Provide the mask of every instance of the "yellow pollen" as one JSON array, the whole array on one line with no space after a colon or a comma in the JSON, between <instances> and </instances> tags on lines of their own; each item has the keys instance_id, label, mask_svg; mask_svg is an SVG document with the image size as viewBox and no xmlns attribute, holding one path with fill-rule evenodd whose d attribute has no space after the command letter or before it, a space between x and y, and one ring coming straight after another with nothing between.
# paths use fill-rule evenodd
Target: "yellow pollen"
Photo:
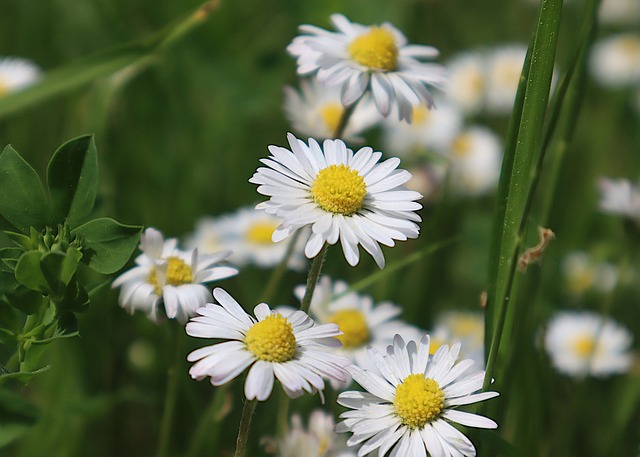
<instances>
[{"instance_id":1,"label":"yellow pollen","mask_svg":"<svg viewBox=\"0 0 640 457\"><path fill-rule=\"evenodd\" d=\"M348 52L353 60L366 67L372 70L389 71L395 70L397 66L398 50L393 34L388 30L382 27L374 27L367 32L352 40L348 47Z\"/></svg>"},{"instance_id":2,"label":"yellow pollen","mask_svg":"<svg viewBox=\"0 0 640 457\"><path fill-rule=\"evenodd\" d=\"M637 59L640 52L640 40L633 36L626 36L621 38L619 42L620 49L631 58Z\"/></svg>"},{"instance_id":3,"label":"yellow pollen","mask_svg":"<svg viewBox=\"0 0 640 457\"><path fill-rule=\"evenodd\" d=\"M568 286L571 291L575 294L581 293L590 288L594 281L594 271L590 269L586 269L579 272L575 272L568 280Z\"/></svg>"},{"instance_id":4,"label":"yellow pollen","mask_svg":"<svg viewBox=\"0 0 640 457\"><path fill-rule=\"evenodd\" d=\"M297 348L297 344L291 323L279 313L269 315L263 320L255 324L250 328L245 337L245 343L247 347L258 359L270 362L282 363L291 360L295 356Z\"/></svg>"},{"instance_id":5,"label":"yellow pollen","mask_svg":"<svg viewBox=\"0 0 640 457\"><path fill-rule=\"evenodd\" d=\"M342 343L344 347L349 349L363 346L369 341L370 337L368 325L362 312L353 310L342 310L335 313L329 318L329 322L336 323L343 334L337 337Z\"/></svg>"},{"instance_id":6,"label":"yellow pollen","mask_svg":"<svg viewBox=\"0 0 640 457\"><path fill-rule=\"evenodd\" d=\"M352 215L362 208L364 199L366 195L366 185L363 177L358 174L357 170L353 170L347 165L342 164L338 165L332 165L321 170L317 175L311 190L314 201L324 210L336 214L341 214L347 216Z\"/></svg>"},{"instance_id":7,"label":"yellow pollen","mask_svg":"<svg viewBox=\"0 0 640 457\"><path fill-rule=\"evenodd\" d=\"M246 233L246 239L250 242L257 244L272 244L272 237L273 233L277 227L277 224L272 223L268 222L259 222L252 225Z\"/></svg>"},{"instance_id":8,"label":"yellow pollen","mask_svg":"<svg viewBox=\"0 0 640 457\"><path fill-rule=\"evenodd\" d=\"M177 257L167 257L168 266L167 264L166 283L168 285L177 286L192 283L193 280L191 267L182 260ZM156 294L161 296L162 290L158 282L156 270L152 269L149 274L148 278L148 282L154 285Z\"/></svg>"},{"instance_id":9,"label":"yellow pollen","mask_svg":"<svg viewBox=\"0 0 640 457\"><path fill-rule=\"evenodd\" d=\"M343 112L343 106L339 103L328 103L319 108L319 113L322 119L326 125L327 129L333 134L336 130Z\"/></svg>"},{"instance_id":10,"label":"yellow pollen","mask_svg":"<svg viewBox=\"0 0 640 457\"><path fill-rule=\"evenodd\" d=\"M396 413L401 420L403 424L412 429L421 428L427 423L437 418L444 406L444 393L435 380L428 378L424 378L423 374L412 374L405 378L401 384L397 387L393 403Z\"/></svg>"},{"instance_id":11,"label":"yellow pollen","mask_svg":"<svg viewBox=\"0 0 640 457\"><path fill-rule=\"evenodd\" d=\"M433 338L432 338L430 342L430 344L429 351L430 355L434 355L437 350L443 345L445 344L445 341L441 339Z\"/></svg>"},{"instance_id":12,"label":"yellow pollen","mask_svg":"<svg viewBox=\"0 0 640 457\"><path fill-rule=\"evenodd\" d=\"M594 342L590 335L586 335L580 337L573 342L574 349L579 356L586 357L590 356L593 352L594 348Z\"/></svg>"},{"instance_id":13,"label":"yellow pollen","mask_svg":"<svg viewBox=\"0 0 640 457\"><path fill-rule=\"evenodd\" d=\"M461 159L467 156L471 152L472 144L472 140L468 134L462 134L455 138L452 144L451 151L454 156Z\"/></svg>"},{"instance_id":14,"label":"yellow pollen","mask_svg":"<svg viewBox=\"0 0 640 457\"><path fill-rule=\"evenodd\" d=\"M420 126L426 123L430 120L431 116L430 110L426 106L422 105L418 105L413 107L412 114L413 120L411 126Z\"/></svg>"}]
</instances>

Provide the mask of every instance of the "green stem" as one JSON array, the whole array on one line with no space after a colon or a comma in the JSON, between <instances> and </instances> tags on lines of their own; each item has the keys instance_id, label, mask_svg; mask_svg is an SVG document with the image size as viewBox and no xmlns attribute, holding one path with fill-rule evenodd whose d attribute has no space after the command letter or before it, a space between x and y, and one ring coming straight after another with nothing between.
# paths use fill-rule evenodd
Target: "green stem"
<instances>
[{"instance_id":1,"label":"green stem","mask_svg":"<svg viewBox=\"0 0 640 457\"><path fill-rule=\"evenodd\" d=\"M277 267L271 275L263 293L261 296L261 300L266 303L268 303L272 300L288 266L289 261L297 244L301 234L302 230L298 230L292 235L283 258L282 259Z\"/></svg>"},{"instance_id":2,"label":"green stem","mask_svg":"<svg viewBox=\"0 0 640 457\"><path fill-rule=\"evenodd\" d=\"M240 424L236 444L236 449L233 457L244 457L247 445L252 416L258 401L255 399L253 400L247 400L244 405Z\"/></svg>"},{"instance_id":3,"label":"green stem","mask_svg":"<svg viewBox=\"0 0 640 457\"><path fill-rule=\"evenodd\" d=\"M319 253L314 258L311 265L307 279L305 292L299 308L306 313L309 309L314 291L316 287L329 245L326 241Z\"/></svg>"},{"instance_id":4,"label":"green stem","mask_svg":"<svg viewBox=\"0 0 640 457\"><path fill-rule=\"evenodd\" d=\"M290 403L290 399L282 389L279 404L276 429L277 431L277 436L283 436L286 432L288 428L289 408Z\"/></svg>"},{"instance_id":5,"label":"green stem","mask_svg":"<svg viewBox=\"0 0 640 457\"><path fill-rule=\"evenodd\" d=\"M351 117L357 105L362 97L357 100L350 106L345 108L342 112L337 126L333 134L333 139L341 138L345 130L349 120Z\"/></svg>"},{"instance_id":6,"label":"green stem","mask_svg":"<svg viewBox=\"0 0 640 457\"><path fill-rule=\"evenodd\" d=\"M164 409L161 424L157 453L157 457L166 457L170 455L169 450L172 432L173 422L177 397L178 377L180 365L182 358L180 341L182 327L176 322L169 321L168 323L174 326L171 330L171 335L169 339L170 345L173 345L174 352L174 356L170 363L167 376L167 385L164 402Z\"/></svg>"}]
</instances>

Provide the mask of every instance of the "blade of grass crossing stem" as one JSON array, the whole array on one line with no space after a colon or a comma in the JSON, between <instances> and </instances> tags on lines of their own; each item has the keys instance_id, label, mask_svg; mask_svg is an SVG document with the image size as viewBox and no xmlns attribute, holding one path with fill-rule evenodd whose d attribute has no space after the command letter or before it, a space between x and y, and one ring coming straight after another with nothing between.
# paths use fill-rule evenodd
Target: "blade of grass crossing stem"
<instances>
[{"instance_id":1,"label":"blade of grass crossing stem","mask_svg":"<svg viewBox=\"0 0 640 457\"><path fill-rule=\"evenodd\" d=\"M492 252L491 256L498 259L497 274L495 278L494 301L490 306L495 306L495 314L492 320L495 325L492 331L484 389L490 386L501 339L502 329L505 325L506 307L509 300L508 294L515 274L516 260L520 242L519 232L525 213L526 204L533 180L533 168L536 152L540 150L543 129L548 102L554 65L557 40L561 14L562 0L543 0L530 50L530 66L526 83L521 117L518 129L507 194L498 194L498 200L506 200L503 220L497 219L495 226L497 230L502 230L499 250Z\"/></svg>"}]
</instances>

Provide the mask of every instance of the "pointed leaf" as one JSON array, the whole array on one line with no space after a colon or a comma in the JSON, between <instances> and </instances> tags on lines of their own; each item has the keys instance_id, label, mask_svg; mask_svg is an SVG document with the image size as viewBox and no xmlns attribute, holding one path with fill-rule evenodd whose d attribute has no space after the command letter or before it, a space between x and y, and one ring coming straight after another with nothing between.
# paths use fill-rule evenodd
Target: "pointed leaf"
<instances>
[{"instance_id":1,"label":"pointed leaf","mask_svg":"<svg viewBox=\"0 0 640 457\"><path fill-rule=\"evenodd\" d=\"M19 246L26 250L30 250L34 247L30 237L20 233L9 231L2 232L10 239Z\"/></svg>"},{"instance_id":2,"label":"pointed leaf","mask_svg":"<svg viewBox=\"0 0 640 457\"><path fill-rule=\"evenodd\" d=\"M82 261L98 273L107 274L113 274L122 268L130 258L138 243L142 227L123 225L110 218L100 218L88 222L72 230L72 234L79 236L83 239L82 253L83 257Z\"/></svg>"},{"instance_id":3,"label":"pointed leaf","mask_svg":"<svg viewBox=\"0 0 640 457\"><path fill-rule=\"evenodd\" d=\"M48 199L44 191L40 178L35 171L11 146L7 146L0 156L0 214L9 222L23 233L28 233L30 225L40 230L52 223L52 214Z\"/></svg>"},{"instance_id":4,"label":"pointed leaf","mask_svg":"<svg viewBox=\"0 0 640 457\"><path fill-rule=\"evenodd\" d=\"M49 289L57 296L62 296L65 292L67 286L75 273L82 256L82 255L77 249L70 247L66 253L55 251L48 252L43 255L40 261L40 268L49 286Z\"/></svg>"},{"instance_id":5,"label":"pointed leaf","mask_svg":"<svg viewBox=\"0 0 640 457\"><path fill-rule=\"evenodd\" d=\"M15 276L18 281L30 289L44 294L49 292L49 285L40 267L40 262L42 258L42 253L39 251L34 250L23 253L16 266L15 272Z\"/></svg>"},{"instance_id":6,"label":"pointed leaf","mask_svg":"<svg viewBox=\"0 0 640 457\"><path fill-rule=\"evenodd\" d=\"M86 135L69 141L60 146L53 155L48 165L47 172L47 180L54 217L58 223L63 223L67 218L71 227L75 227L85 220L93 208L97 191L98 169L97 154L93 135Z\"/></svg>"}]
</instances>

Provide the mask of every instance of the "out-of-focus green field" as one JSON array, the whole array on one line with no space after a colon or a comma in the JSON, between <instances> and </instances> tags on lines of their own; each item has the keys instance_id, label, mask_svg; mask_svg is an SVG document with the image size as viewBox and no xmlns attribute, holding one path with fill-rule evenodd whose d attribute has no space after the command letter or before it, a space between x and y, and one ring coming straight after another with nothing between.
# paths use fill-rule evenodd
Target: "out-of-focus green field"
<instances>
[{"instance_id":1,"label":"out-of-focus green field","mask_svg":"<svg viewBox=\"0 0 640 457\"><path fill-rule=\"evenodd\" d=\"M520 0L466 1L461 0L399 1L223 1L207 22L166 51L107 100L104 95L108 77L0 120L0 147L11 143L42 175L52 151L69 138L95 132L100 164L100 193L96 211L126 223L157 227L167 235L181 237L193 230L195 220L205 215L217 215L263 200L248 181L271 144L284 145L290 128L282 111L283 85L297 85L294 60L284 51L303 22L329 28L329 15L339 11L354 21L367 24L389 21L402 30L413 43L431 44L441 49L443 62L462 51L529 41L535 23L536 7ZM578 308L601 310L605 300L611 300L611 315L624 324L640 339L640 299L636 279L618 288L613 296L592 295L573 301L562 287L561 261L568 252L583 249L617 265L626 255L637 279L639 247L621 219L598 212L596 180L601 176L627 177L635 182L640 174L640 116L631 108L629 91L605 91L590 79L573 143L569 146L559 179L549 225L557 235L540 264L522 276L518 304L524 308L495 376L495 390L502 392L492 413L500 426L497 432L524 456L636 456L640 450L640 367L637 362L630 374L598 380L575 381L557 374L535 344L536 334L555 309ZM166 380L168 328L151 323L142 314L131 317L117 305L117 291L104 289L80 320L80 336L50 345L44 359L52 368L19 390L42 410L39 422L16 443L0 451L3 456L143 456L155 453ZM371 295L403 305L406 320L429 330L436 315L446 309L479 309L481 292L486 288L488 255L494 211L493 195L470 199L447 199L424 204L420 238L385 250L388 266L428 244L455 239L452 244L365 290ZM198 2L95 0L0 0L0 54L30 58L46 71L107 48L147 36L196 7ZM184 455L197 425L215 390L206 382L191 381L185 359L180 377L172 455ZM230 409L217 438L212 431L204 456L231 455L241 410L241 381L235 381L228 399ZM267 275L254 267L221 285L249 309L258 302ZM367 255L356 268L349 268L338 246L330 248L325 273L354 282L378 270ZM561 72L576 41L582 2L565 5L557 63ZM261 455L257 437L272 435L277 395L257 407L250 456ZM292 287L305 281L304 273L288 272L274 304L292 304ZM504 138L509 119L496 117L481 120ZM291 409L305 411L320 405L317 396L294 401ZM185 335L181 343L185 354L203 343ZM367 143L380 149L379 135L374 133ZM339 410L328 393L327 409ZM615 30L603 28L601 36Z\"/></svg>"}]
</instances>

